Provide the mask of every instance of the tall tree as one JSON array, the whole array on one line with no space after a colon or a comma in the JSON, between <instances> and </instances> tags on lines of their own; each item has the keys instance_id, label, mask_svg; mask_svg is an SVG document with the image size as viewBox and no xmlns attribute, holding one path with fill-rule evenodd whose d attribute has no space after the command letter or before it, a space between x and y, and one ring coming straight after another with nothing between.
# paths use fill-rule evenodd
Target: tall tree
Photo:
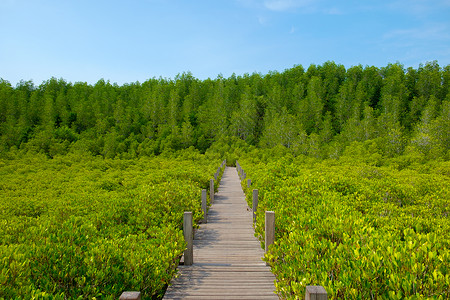
<instances>
[{"instance_id":1,"label":"tall tree","mask_svg":"<svg viewBox=\"0 0 450 300\"><path fill-rule=\"evenodd\" d=\"M431 96L431 100L425 108L420 122L415 129L414 135L411 141L411 145L430 158L444 157L447 159L449 158L450 142L450 99L446 99L442 104L442 107L437 118L432 118L436 113L436 101Z\"/></svg>"},{"instance_id":2,"label":"tall tree","mask_svg":"<svg viewBox=\"0 0 450 300\"><path fill-rule=\"evenodd\" d=\"M241 100L238 108L233 111L230 122L230 131L233 135L237 136L253 145L256 141L256 135L257 133L256 128L258 120L257 109L257 103L255 98L252 94L250 86L246 86L244 92L241 96Z\"/></svg>"},{"instance_id":3,"label":"tall tree","mask_svg":"<svg viewBox=\"0 0 450 300\"><path fill-rule=\"evenodd\" d=\"M199 127L200 132L207 144L211 144L214 139L218 137L223 136L228 134L228 118L226 114L227 110L225 106L225 94L223 81L220 77L215 83L214 88L211 93L206 102L201 106L200 106L198 115Z\"/></svg>"},{"instance_id":4,"label":"tall tree","mask_svg":"<svg viewBox=\"0 0 450 300\"><path fill-rule=\"evenodd\" d=\"M382 119L392 124L399 122L401 126L406 119L408 108L408 100L409 92L406 87L404 78L405 76L403 66L398 64L390 64L383 70L386 76L383 82L383 86L381 90L381 108L380 112L385 115Z\"/></svg>"},{"instance_id":5,"label":"tall tree","mask_svg":"<svg viewBox=\"0 0 450 300\"><path fill-rule=\"evenodd\" d=\"M307 96L300 102L299 107L299 118L303 128L309 134L313 132L317 132L318 128L320 128L322 120L322 115L324 106L323 101L324 93L324 89L320 77L313 76L309 82L307 88Z\"/></svg>"},{"instance_id":6,"label":"tall tree","mask_svg":"<svg viewBox=\"0 0 450 300\"><path fill-rule=\"evenodd\" d=\"M287 112L284 108L281 113L274 112L274 115L266 115L267 120L265 123L263 134L260 141L260 145L263 147L268 147L270 148L275 146L280 145L284 146L288 148L293 147L298 137L303 131L301 125L295 117Z\"/></svg>"},{"instance_id":7,"label":"tall tree","mask_svg":"<svg viewBox=\"0 0 450 300\"><path fill-rule=\"evenodd\" d=\"M441 71L437 61L432 61L434 62L429 62L424 65L420 65L418 71L418 76L416 84L417 91L419 96L424 96L428 100L432 96L441 101L443 99L442 90L442 82Z\"/></svg>"},{"instance_id":8,"label":"tall tree","mask_svg":"<svg viewBox=\"0 0 450 300\"><path fill-rule=\"evenodd\" d=\"M177 126L178 126L179 113L180 109L180 97L177 89L173 88L170 92L167 109L168 115L167 114L168 122L169 126L173 128Z\"/></svg>"},{"instance_id":9,"label":"tall tree","mask_svg":"<svg viewBox=\"0 0 450 300\"><path fill-rule=\"evenodd\" d=\"M340 86L344 81L346 77L346 71L344 65L338 65L333 61L326 61L323 65L318 67L318 69L322 82L324 89L323 101L324 107L324 111L334 112L335 99L339 91ZM360 68L360 66L357 67Z\"/></svg>"}]
</instances>

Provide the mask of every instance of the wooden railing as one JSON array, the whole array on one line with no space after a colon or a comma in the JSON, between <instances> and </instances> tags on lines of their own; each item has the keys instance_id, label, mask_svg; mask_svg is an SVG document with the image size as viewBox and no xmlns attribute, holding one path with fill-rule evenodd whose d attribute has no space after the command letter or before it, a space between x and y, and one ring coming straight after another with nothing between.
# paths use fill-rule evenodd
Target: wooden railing
<instances>
[{"instance_id":1,"label":"wooden railing","mask_svg":"<svg viewBox=\"0 0 450 300\"><path fill-rule=\"evenodd\" d=\"M270 245L274 244L275 238L275 211L265 211L265 253L267 254L269 250ZM323 286L306 286L305 295L305 300L327 300L327 292ZM258 189L253 189L252 194L252 206L253 222L256 226L256 217L258 206L258 196L259 192ZM247 175L246 173L240 165L238 161L236 161L236 167L241 181L246 179ZM251 179L247 178L247 187L250 188L251 186Z\"/></svg>"},{"instance_id":2,"label":"wooden railing","mask_svg":"<svg viewBox=\"0 0 450 300\"><path fill-rule=\"evenodd\" d=\"M185 241L187 245L186 249L184 252L184 265L193 265L193 216L192 212L184 212L183 223L183 232ZM214 181L218 179L222 170L226 164L226 160L224 160L218 168L214 175L214 179L210 179L210 199L211 205L214 201ZM141 292L137 291L124 291L119 298L119 300L141 300ZM207 222L207 201L206 197L207 193L206 189L203 189L201 196L201 205L203 213L203 217L202 222L205 223Z\"/></svg>"},{"instance_id":3,"label":"wooden railing","mask_svg":"<svg viewBox=\"0 0 450 300\"><path fill-rule=\"evenodd\" d=\"M192 212L185 212L184 214L183 229L185 241L187 245L187 248L184 253L184 265L192 265L194 260L193 257L193 222L192 218L193 218ZM210 179L210 201L211 205L214 201L214 197L215 189L214 183L219 177L222 170L226 164L226 160L224 160L218 168L214 175L214 179ZM201 204L203 213L203 217L202 222L207 224L207 201L206 196L207 192L206 189L202 189Z\"/></svg>"}]
</instances>

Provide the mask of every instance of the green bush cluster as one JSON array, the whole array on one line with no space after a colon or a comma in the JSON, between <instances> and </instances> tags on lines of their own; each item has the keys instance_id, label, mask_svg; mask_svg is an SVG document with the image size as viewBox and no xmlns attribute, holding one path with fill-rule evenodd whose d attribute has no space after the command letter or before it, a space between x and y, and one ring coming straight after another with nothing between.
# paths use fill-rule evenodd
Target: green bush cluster
<instances>
[{"instance_id":1,"label":"green bush cluster","mask_svg":"<svg viewBox=\"0 0 450 300\"><path fill-rule=\"evenodd\" d=\"M277 278L276 287L278 294L284 298L303 298L306 285L323 285L331 298L360 299L384 298L389 299L405 299L430 298L445 299L450 297L450 233L449 206L450 194L448 162L429 162L432 168L425 164L403 169L396 165L379 167L345 157L339 160L315 160L310 158L285 155L271 157L262 149L238 160L252 180L252 188L259 189L259 203L256 228L256 235L263 240L264 232L264 210L276 211L276 242L265 257ZM246 188L247 202L251 205L251 189Z\"/></svg>"},{"instance_id":2,"label":"green bush cluster","mask_svg":"<svg viewBox=\"0 0 450 300\"><path fill-rule=\"evenodd\" d=\"M209 179L216 170L221 160L211 160L195 151L185 150L165 157L125 160L76 155L58 156L50 160L44 155L29 155L0 161L0 299L58 298L62 299L89 298L104 298L117 299L124 290L140 290L145 298L162 296L165 288L175 273L176 266L185 246L182 231L183 211L194 211L194 222L202 218L201 205L201 189L209 187Z\"/></svg>"}]
</instances>

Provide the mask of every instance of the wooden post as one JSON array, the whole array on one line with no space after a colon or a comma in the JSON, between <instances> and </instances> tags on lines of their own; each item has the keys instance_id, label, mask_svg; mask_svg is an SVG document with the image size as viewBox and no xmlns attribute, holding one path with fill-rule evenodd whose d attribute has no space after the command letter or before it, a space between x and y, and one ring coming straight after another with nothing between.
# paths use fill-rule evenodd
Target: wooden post
<instances>
[{"instance_id":1,"label":"wooden post","mask_svg":"<svg viewBox=\"0 0 450 300\"><path fill-rule=\"evenodd\" d=\"M256 215L258 204L258 189L253 189L252 209L253 213L253 224L256 224Z\"/></svg>"},{"instance_id":2,"label":"wooden post","mask_svg":"<svg viewBox=\"0 0 450 300\"><path fill-rule=\"evenodd\" d=\"M327 293L323 286L306 286L305 299L306 300L327 300Z\"/></svg>"},{"instance_id":3,"label":"wooden post","mask_svg":"<svg viewBox=\"0 0 450 300\"><path fill-rule=\"evenodd\" d=\"M274 243L275 233L275 212L271 211L266 211L265 214L265 253L268 253L269 246L273 244Z\"/></svg>"},{"instance_id":4,"label":"wooden post","mask_svg":"<svg viewBox=\"0 0 450 300\"><path fill-rule=\"evenodd\" d=\"M185 241L187 244L187 248L184 252L184 265L185 265L189 266L193 264L193 216L192 212L184 212L183 229L184 237Z\"/></svg>"},{"instance_id":5,"label":"wooden post","mask_svg":"<svg viewBox=\"0 0 450 300\"><path fill-rule=\"evenodd\" d=\"M211 205L214 201L214 179L210 179L210 197Z\"/></svg>"},{"instance_id":6,"label":"wooden post","mask_svg":"<svg viewBox=\"0 0 450 300\"><path fill-rule=\"evenodd\" d=\"M201 205L203 213L203 218L202 222L205 223L207 223L207 194L206 189L202 189L201 198Z\"/></svg>"},{"instance_id":7,"label":"wooden post","mask_svg":"<svg viewBox=\"0 0 450 300\"><path fill-rule=\"evenodd\" d=\"M251 179L248 179L247 182L247 187L250 188L251 186Z\"/></svg>"},{"instance_id":8,"label":"wooden post","mask_svg":"<svg viewBox=\"0 0 450 300\"><path fill-rule=\"evenodd\" d=\"M215 180L217 180L220 174L220 167L218 167L217 171L216 171L214 176Z\"/></svg>"},{"instance_id":9,"label":"wooden post","mask_svg":"<svg viewBox=\"0 0 450 300\"><path fill-rule=\"evenodd\" d=\"M119 300L141 300L141 293L138 291L124 291L119 298Z\"/></svg>"}]
</instances>

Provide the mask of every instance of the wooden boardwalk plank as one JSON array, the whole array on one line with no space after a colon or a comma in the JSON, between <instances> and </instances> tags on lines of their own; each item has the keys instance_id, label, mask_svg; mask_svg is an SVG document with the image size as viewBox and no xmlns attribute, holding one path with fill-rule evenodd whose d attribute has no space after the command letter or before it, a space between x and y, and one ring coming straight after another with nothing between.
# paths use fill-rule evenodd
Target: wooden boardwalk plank
<instances>
[{"instance_id":1,"label":"wooden boardwalk plank","mask_svg":"<svg viewBox=\"0 0 450 300\"><path fill-rule=\"evenodd\" d=\"M236 169L227 167L224 172L218 192L208 214L208 224L201 224L200 228L194 232L194 264L190 266L179 266L178 277L173 279L165 294L164 299L279 299L274 292L274 284L275 278L263 261L264 252L259 241L255 238L252 223L252 210L247 206Z\"/></svg>"}]
</instances>

